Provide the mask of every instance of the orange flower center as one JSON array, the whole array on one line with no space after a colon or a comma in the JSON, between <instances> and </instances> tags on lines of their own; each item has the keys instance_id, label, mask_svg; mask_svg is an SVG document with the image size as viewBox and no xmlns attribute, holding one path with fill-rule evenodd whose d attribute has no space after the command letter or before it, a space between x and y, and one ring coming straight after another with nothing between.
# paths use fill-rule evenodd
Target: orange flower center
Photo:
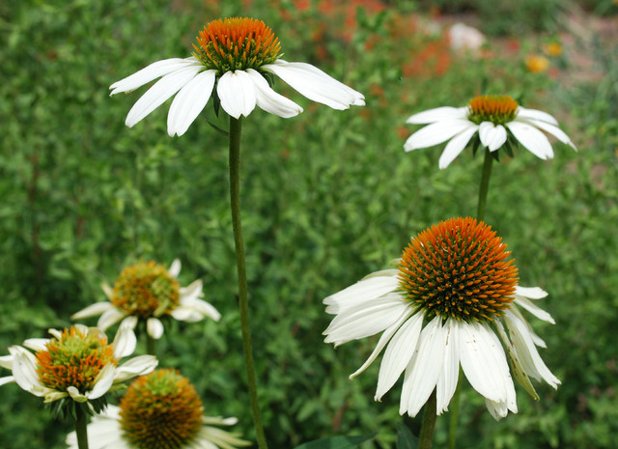
<instances>
[{"instance_id":1,"label":"orange flower center","mask_svg":"<svg viewBox=\"0 0 618 449\"><path fill-rule=\"evenodd\" d=\"M47 350L37 352L36 356L37 362L37 373L42 384L55 390L64 391L70 386L76 387L80 392L89 391L94 387L96 377L105 366L111 363L117 364L117 360L113 357L113 346L107 343L107 338L100 332L94 329L85 334L76 328L72 327L63 331L60 339L53 338L47 345Z\"/></svg>"},{"instance_id":2,"label":"orange flower center","mask_svg":"<svg viewBox=\"0 0 618 449\"><path fill-rule=\"evenodd\" d=\"M207 68L217 70L219 76L225 72L237 70L258 69L263 65L271 63L282 56L280 42L271 29L261 20L250 18L226 18L215 20L207 24L197 36L197 44L194 44L194 55Z\"/></svg>"},{"instance_id":3,"label":"orange flower center","mask_svg":"<svg viewBox=\"0 0 618 449\"><path fill-rule=\"evenodd\" d=\"M445 319L450 317L466 321L490 321L508 307L514 298L515 287L518 281L518 271L512 259L507 260L510 255L506 245L489 226L472 218L452 218L431 227L413 238L403 253L399 268L400 285L408 300L426 311L430 317L436 315Z\"/></svg>"},{"instance_id":4,"label":"orange flower center","mask_svg":"<svg viewBox=\"0 0 618 449\"><path fill-rule=\"evenodd\" d=\"M140 449L179 449L188 447L195 438L202 426L203 405L195 389L187 379L174 370L170 369L160 369L150 374L139 378L131 384L120 404L120 425L124 436L133 447Z\"/></svg>"},{"instance_id":5,"label":"orange flower center","mask_svg":"<svg viewBox=\"0 0 618 449\"><path fill-rule=\"evenodd\" d=\"M133 264L125 268L119 276L114 285L111 301L113 305L131 315L135 315L145 318L153 316L159 316L172 310L180 303L180 287L178 281L170 275L166 268L152 261Z\"/></svg>"},{"instance_id":6,"label":"orange flower center","mask_svg":"<svg viewBox=\"0 0 618 449\"><path fill-rule=\"evenodd\" d=\"M486 121L496 124L504 124L514 119L519 104L510 96L478 96L469 101L469 113L468 118L477 124Z\"/></svg>"}]
</instances>

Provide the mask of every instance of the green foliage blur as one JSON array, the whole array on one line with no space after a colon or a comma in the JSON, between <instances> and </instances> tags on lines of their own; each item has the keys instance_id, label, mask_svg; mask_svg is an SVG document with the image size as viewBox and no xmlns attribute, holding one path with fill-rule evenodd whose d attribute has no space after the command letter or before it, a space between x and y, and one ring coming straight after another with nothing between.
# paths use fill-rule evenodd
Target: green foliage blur
<instances>
[{"instance_id":1,"label":"green foliage blur","mask_svg":"<svg viewBox=\"0 0 618 449\"><path fill-rule=\"evenodd\" d=\"M413 129L403 124L410 113L442 105L461 105L480 92L512 94L529 106L553 112L580 149L576 152L556 142L554 161L543 162L523 150L496 166L490 188L487 221L505 238L518 262L522 285L541 286L551 293L544 306L556 318L557 326L534 325L549 345L542 357L564 383L556 392L542 385L537 403L518 390L520 412L496 424L479 398L465 384L458 446L482 449L549 448L613 449L618 431L616 329L618 318L618 231L617 141L618 67L612 49L599 47L594 55L606 76L565 86L545 75L526 73L521 62L501 55L478 59L451 56L440 37L424 30L394 5L378 13L355 11L354 25L311 6L302 10L291 0L224 1L12 0L0 4L0 140L0 354L27 337L44 336L47 328L68 326L70 314L102 298L100 282L112 281L125 264L138 259L153 259L167 264L177 257L183 261L182 285L201 277L207 299L224 315L220 323L166 324L166 334L159 346L163 366L178 367L200 390L207 415L238 416L243 436L253 437L245 384L236 296L234 254L228 201L227 140L201 117L181 139L166 136L166 105L130 130L124 126L124 118L140 92L108 98L108 85L159 59L189 56L192 40L204 23L219 16L246 15L262 18L279 34L287 60L312 62L366 95L367 107L341 112L310 103L279 81L275 88L303 105L305 113L287 121L256 110L244 123L242 200L255 348L261 401L272 449L286 449L327 435L378 435L368 448L393 448L397 441L399 385L380 404L373 401L378 363L353 382L347 378L372 351L375 340L356 341L335 350L322 342L321 333L329 321L320 301L397 257L411 235L444 218L475 213L481 162L466 151L445 171L438 170L438 148L403 154L403 142ZM0 447L6 449L61 448L71 423L54 422L39 400L11 384L0 387ZM445 446L447 418L439 419L435 447ZM414 429L419 423L405 419Z\"/></svg>"}]
</instances>

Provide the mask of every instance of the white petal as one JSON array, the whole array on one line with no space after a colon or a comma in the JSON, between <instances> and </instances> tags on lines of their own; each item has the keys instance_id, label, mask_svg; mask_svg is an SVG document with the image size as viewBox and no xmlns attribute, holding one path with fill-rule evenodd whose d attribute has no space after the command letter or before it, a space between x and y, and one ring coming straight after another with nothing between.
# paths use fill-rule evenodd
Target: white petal
<instances>
[{"instance_id":1,"label":"white petal","mask_svg":"<svg viewBox=\"0 0 618 449\"><path fill-rule=\"evenodd\" d=\"M541 159L545 160L553 158L553 151L550 143L546 136L542 132L530 125L516 121L507 123L507 126L517 140L528 150Z\"/></svg>"},{"instance_id":2,"label":"white petal","mask_svg":"<svg viewBox=\"0 0 618 449\"><path fill-rule=\"evenodd\" d=\"M164 332L164 327L161 321L157 318L149 318L147 321L147 332L149 336L156 340L160 339Z\"/></svg>"},{"instance_id":3,"label":"white petal","mask_svg":"<svg viewBox=\"0 0 618 449\"><path fill-rule=\"evenodd\" d=\"M77 312L71 316L71 320L79 320L91 317L100 315L102 314L114 306L108 301L101 301L93 304Z\"/></svg>"},{"instance_id":4,"label":"white petal","mask_svg":"<svg viewBox=\"0 0 618 449\"><path fill-rule=\"evenodd\" d=\"M67 391L70 397L75 401L81 403L87 402L89 398L85 395L79 392L79 391L76 387L72 386L71 386L67 388ZM52 401L51 397L48 401L48 403Z\"/></svg>"},{"instance_id":5,"label":"white petal","mask_svg":"<svg viewBox=\"0 0 618 449\"><path fill-rule=\"evenodd\" d=\"M217 93L221 102L221 107L232 117L238 119L241 115L246 117L252 112L256 105L256 95L254 83L249 75L244 70L237 70L233 72L226 72L219 80L217 84Z\"/></svg>"},{"instance_id":6,"label":"white petal","mask_svg":"<svg viewBox=\"0 0 618 449\"><path fill-rule=\"evenodd\" d=\"M123 321L123 324L119 328L112 344L114 349L114 358L119 359L129 356L135 351L137 343L137 339L133 329L130 325L125 325Z\"/></svg>"},{"instance_id":7,"label":"white petal","mask_svg":"<svg viewBox=\"0 0 618 449\"><path fill-rule=\"evenodd\" d=\"M11 370L12 368L13 356L11 355L7 355L5 356L0 356L0 367Z\"/></svg>"},{"instance_id":8,"label":"white petal","mask_svg":"<svg viewBox=\"0 0 618 449\"><path fill-rule=\"evenodd\" d=\"M488 399L485 399L485 403L488 410L494 419L497 421L507 416L508 410L507 403L504 401L492 401Z\"/></svg>"},{"instance_id":9,"label":"white petal","mask_svg":"<svg viewBox=\"0 0 618 449\"><path fill-rule=\"evenodd\" d=\"M121 382L137 376L147 374L153 371L156 367L158 363L157 358L151 355L142 355L130 359L116 369L115 378L114 383Z\"/></svg>"},{"instance_id":10,"label":"white petal","mask_svg":"<svg viewBox=\"0 0 618 449\"><path fill-rule=\"evenodd\" d=\"M190 307L186 307L181 305L170 312L170 315L175 319L179 321L190 322L196 322L200 321L204 318L202 314L196 310Z\"/></svg>"},{"instance_id":11,"label":"white petal","mask_svg":"<svg viewBox=\"0 0 618 449\"><path fill-rule=\"evenodd\" d=\"M62 336L62 332L56 329L50 328L49 330L48 328L48 333L52 335L54 337L58 339L60 339Z\"/></svg>"},{"instance_id":12,"label":"white petal","mask_svg":"<svg viewBox=\"0 0 618 449\"><path fill-rule=\"evenodd\" d=\"M447 319L445 326L447 333L446 346L444 352L444 365L436 386L437 414L440 414L448 410L449 403L456 390L459 377L459 326L457 320Z\"/></svg>"},{"instance_id":13,"label":"white petal","mask_svg":"<svg viewBox=\"0 0 618 449\"><path fill-rule=\"evenodd\" d=\"M181 259L174 259L168 270L169 274L174 277L178 277L179 274L181 270L182 264L180 260Z\"/></svg>"},{"instance_id":14,"label":"white petal","mask_svg":"<svg viewBox=\"0 0 618 449\"><path fill-rule=\"evenodd\" d=\"M100 286L107 298L111 300L113 296L113 289L107 282L103 282Z\"/></svg>"},{"instance_id":15,"label":"white petal","mask_svg":"<svg viewBox=\"0 0 618 449\"><path fill-rule=\"evenodd\" d=\"M4 385L8 383L15 382L15 378L12 376L7 376L3 377L0 377L0 386Z\"/></svg>"},{"instance_id":16,"label":"white petal","mask_svg":"<svg viewBox=\"0 0 618 449\"><path fill-rule=\"evenodd\" d=\"M526 298L520 296L515 299L514 303L523 308L529 312L536 317L542 320L550 323L555 325L555 321L551 315L547 312L539 307L530 300Z\"/></svg>"},{"instance_id":17,"label":"white petal","mask_svg":"<svg viewBox=\"0 0 618 449\"><path fill-rule=\"evenodd\" d=\"M127 127L132 127L161 105L188 83L201 70L201 66L191 65L166 75L158 81L133 105L126 118L125 123Z\"/></svg>"},{"instance_id":18,"label":"white petal","mask_svg":"<svg viewBox=\"0 0 618 449\"><path fill-rule=\"evenodd\" d=\"M43 396L43 392L41 391L44 387L40 382L37 374L36 365L36 361L32 353L23 348L16 346L9 347L9 350L13 357L12 372L16 383L23 389L37 396Z\"/></svg>"},{"instance_id":19,"label":"white petal","mask_svg":"<svg viewBox=\"0 0 618 449\"><path fill-rule=\"evenodd\" d=\"M418 341L421 331L423 320L423 313L420 312L413 315L406 323L401 326L388 345L381 363L378 378L378 383L374 399L378 401L381 400L382 396L389 391L401 375L411 360L416 350Z\"/></svg>"},{"instance_id":20,"label":"white petal","mask_svg":"<svg viewBox=\"0 0 618 449\"><path fill-rule=\"evenodd\" d=\"M125 315L117 309L113 307L104 312L100 317L97 323L98 328L104 331L108 328L116 323L122 319Z\"/></svg>"},{"instance_id":21,"label":"white petal","mask_svg":"<svg viewBox=\"0 0 618 449\"><path fill-rule=\"evenodd\" d=\"M448 143L442 153L439 160L439 168L444 169L463 151L477 130L477 126L473 125L455 136Z\"/></svg>"},{"instance_id":22,"label":"white petal","mask_svg":"<svg viewBox=\"0 0 618 449\"><path fill-rule=\"evenodd\" d=\"M202 281L198 279L193 282L188 286L180 289L181 302L185 300L190 299L197 298L201 296L203 286Z\"/></svg>"},{"instance_id":23,"label":"white petal","mask_svg":"<svg viewBox=\"0 0 618 449\"><path fill-rule=\"evenodd\" d=\"M180 136L184 134L206 106L212 94L215 82L216 75L216 71L212 70L207 70L199 74L184 86L176 96L171 104L167 120L168 134L172 136L176 135Z\"/></svg>"},{"instance_id":24,"label":"white petal","mask_svg":"<svg viewBox=\"0 0 618 449\"><path fill-rule=\"evenodd\" d=\"M47 346L45 346L49 343L50 339L46 338L32 338L24 341L23 345L27 348L28 348L34 351L45 351L47 350Z\"/></svg>"},{"instance_id":25,"label":"white petal","mask_svg":"<svg viewBox=\"0 0 618 449\"><path fill-rule=\"evenodd\" d=\"M116 82L110 86L111 91L110 96L118 93L131 91L148 83L155 79L191 65L194 65L198 62L193 58L181 59L183 58L172 58L155 62L133 74L123 79Z\"/></svg>"},{"instance_id":26,"label":"white petal","mask_svg":"<svg viewBox=\"0 0 618 449\"><path fill-rule=\"evenodd\" d=\"M326 312L332 314L337 314L349 308L378 298L397 289L399 284L396 272L385 276L368 277L324 299L323 302L326 306Z\"/></svg>"},{"instance_id":27,"label":"white petal","mask_svg":"<svg viewBox=\"0 0 618 449\"><path fill-rule=\"evenodd\" d=\"M418 113L417 113L409 117L405 122L409 124L426 124L453 119L465 119L467 116L467 107L462 107L458 108L452 107L439 107Z\"/></svg>"},{"instance_id":28,"label":"white petal","mask_svg":"<svg viewBox=\"0 0 618 449\"><path fill-rule=\"evenodd\" d=\"M288 62L278 59L275 63L262 66L262 69L273 73L279 77L302 95L309 99L326 105L334 109L341 110L348 109L350 105L356 105L361 106L365 104L363 95L335 79L319 69L309 64L297 62Z\"/></svg>"},{"instance_id":29,"label":"white petal","mask_svg":"<svg viewBox=\"0 0 618 449\"><path fill-rule=\"evenodd\" d=\"M279 94L272 89L264 77L260 73L253 69L248 69L247 72L254 83L257 102L258 106L265 111L283 118L288 118L293 117L303 112L303 108L291 100Z\"/></svg>"},{"instance_id":30,"label":"white petal","mask_svg":"<svg viewBox=\"0 0 618 449\"><path fill-rule=\"evenodd\" d=\"M187 321L192 322L201 320L205 317L209 317L215 321L220 321L221 316L217 309L209 303L203 300L195 298L189 298L181 301L181 305L177 308L184 309L188 309L182 314L185 319L175 318L181 321ZM176 316L180 316L182 315L177 313ZM199 316L199 319L193 319Z\"/></svg>"},{"instance_id":31,"label":"white petal","mask_svg":"<svg viewBox=\"0 0 618 449\"><path fill-rule=\"evenodd\" d=\"M479 136L482 144L486 147L492 152L497 150L505 143L507 138L507 134L505 128L501 125L495 125L490 122L482 122L479 127Z\"/></svg>"},{"instance_id":32,"label":"white petal","mask_svg":"<svg viewBox=\"0 0 618 449\"><path fill-rule=\"evenodd\" d=\"M535 300L542 299L548 296L548 293L542 289L538 287L526 287L516 286L515 291L516 296L522 296L526 298Z\"/></svg>"},{"instance_id":33,"label":"white petal","mask_svg":"<svg viewBox=\"0 0 618 449\"><path fill-rule=\"evenodd\" d=\"M521 120L525 123L528 123L541 129L557 138L561 142L570 146L576 150L577 148L568 136L558 127L543 121L535 120Z\"/></svg>"},{"instance_id":34,"label":"white petal","mask_svg":"<svg viewBox=\"0 0 618 449\"><path fill-rule=\"evenodd\" d=\"M557 126L558 124L557 120L554 117L547 113L539 110L525 108L520 106L517 111L517 118L538 120Z\"/></svg>"},{"instance_id":35,"label":"white petal","mask_svg":"<svg viewBox=\"0 0 618 449\"><path fill-rule=\"evenodd\" d=\"M433 123L422 128L411 135L404 144L405 151L410 151L433 146L444 142L450 139L454 136L470 128L476 128L476 124L464 119L450 119L444 121Z\"/></svg>"},{"instance_id":36,"label":"white petal","mask_svg":"<svg viewBox=\"0 0 618 449\"><path fill-rule=\"evenodd\" d=\"M406 370L404 380L400 408L400 414L407 413L412 417L416 416L435 388L443 366L447 331L441 324L442 318L436 317L422 330L416 352Z\"/></svg>"},{"instance_id":37,"label":"white petal","mask_svg":"<svg viewBox=\"0 0 618 449\"><path fill-rule=\"evenodd\" d=\"M108 364L101 370L97 376L93 389L85 395L90 399L95 399L99 398L109 391L113 383L115 375L116 367L112 364Z\"/></svg>"},{"instance_id":38,"label":"white petal","mask_svg":"<svg viewBox=\"0 0 618 449\"><path fill-rule=\"evenodd\" d=\"M95 328L91 328L83 324L77 323L72 326L76 329L81 333L85 335L88 335L91 331L99 333ZM104 334L103 337L105 337Z\"/></svg>"}]
</instances>

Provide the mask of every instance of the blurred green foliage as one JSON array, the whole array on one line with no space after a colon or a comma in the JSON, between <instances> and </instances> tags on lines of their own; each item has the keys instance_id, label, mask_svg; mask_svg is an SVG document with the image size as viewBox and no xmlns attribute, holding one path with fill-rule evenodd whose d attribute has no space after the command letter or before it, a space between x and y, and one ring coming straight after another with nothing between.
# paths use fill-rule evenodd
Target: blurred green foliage
<instances>
[{"instance_id":1,"label":"blurred green foliage","mask_svg":"<svg viewBox=\"0 0 618 449\"><path fill-rule=\"evenodd\" d=\"M416 31L395 7L376 15L360 13L354 30L338 33L339 17L324 18L316 7L299 10L293 1L220 2L176 1L21 0L1 3L0 201L0 353L27 337L44 335L47 328L67 326L70 314L103 297L98 284L113 279L127 261L149 257L168 264L177 256L183 261L182 282L204 279L206 296L223 314L221 323L170 324L160 348L165 366L177 367L197 385L209 415L239 416L242 434L252 437L236 303L235 268L228 199L226 138L200 118L181 139L166 136L164 106L131 130L122 121L140 93L108 98L109 84L158 59L188 55L192 39L204 22L221 15L250 15L262 18L279 34L287 60L315 62L334 76L366 94L368 106L340 112L309 103L279 81L276 88L305 106L304 114L286 121L256 110L246 121L243 150L243 210L256 355L262 405L271 447L284 449L331 434L378 434L369 447L394 448L402 418L398 414L399 386L380 403L373 402L377 365L353 382L347 378L371 352L374 340L360 341L335 349L322 343L321 332L329 322L320 300L387 264L416 232L444 217L474 214L481 161L465 152L446 172L437 170L438 149L403 154L402 144L411 129L402 126L408 114L433 106L463 104L486 83L488 92L522 95L527 105L554 112L580 149L578 153L556 143L556 160L544 163L525 151L494 168L487 218L509 244L519 264L522 285L540 285L552 294L545 304L559 324L538 329L549 345L542 355L564 383L557 392L540 386L541 401L535 403L519 390L520 413L495 424L476 395L464 387L459 446L480 448L613 448L618 426L615 337L618 309L618 187L616 183L616 116L618 67L610 52L599 51L608 76L603 80L564 88L544 76L525 74L518 62L502 58L475 60L451 57L436 37ZM0 447L7 449L61 448L69 425L53 422L40 401L11 384L0 388ZM436 447L446 442L446 419L439 419ZM426 47L439 54L423 61Z\"/></svg>"}]
</instances>

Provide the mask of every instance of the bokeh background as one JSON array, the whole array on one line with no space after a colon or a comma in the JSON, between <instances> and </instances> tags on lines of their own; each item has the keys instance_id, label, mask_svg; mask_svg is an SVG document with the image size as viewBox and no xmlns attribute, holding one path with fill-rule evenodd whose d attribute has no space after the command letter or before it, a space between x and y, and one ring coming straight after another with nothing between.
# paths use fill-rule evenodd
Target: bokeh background
<instances>
[{"instance_id":1,"label":"bokeh background","mask_svg":"<svg viewBox=\"0 0 618 449\"><path fill-rule=\"evenodd\" d=\"M320 300L397 257L410 236L442 218L474 214L482 159L466 152L445 171L438 170L439 149L404 154L402 144L413 129L403 123L410 113L442 105L462 105L478 93L511 94L525 105L553 112L580 149L576 152L556 142L556 159L545 163L524 150L496 165L490 187L487 221L504 237L517 259L523 285L540 285L551 293L544 306L556 317L557 326L534 325L549 345L542 355L564 384L557 392L541 385L539 403L518 392L519 413L496 424L468 386L464 391L458 446L481 448L615 448L618 423L616 328L618 321L618 194L617 177L618 83L616 2L611 0L434 1L202 0L10 0L0 3L0 353L27 337L44 336L46 328L68 326L70 314L103 297L98 284L113 280L125 263L150 258L167 264L177 257L183 261L182 283L202 278L207 299L224 314L221 323L172 324L159 348L164 365L179 368L200 390L208 415L239 416L242 434L252 437L236 303L235 267L228 199L226 138L200 118L181 139L167 137L164 106L131 130L123 126L124 117L140 93L108 98L108 85L157 59L189 56L194 36L207 21L222 16L241 15L263 18L280 37L287 60L312 62L366 95L368 107L339 112L308 102L279 80L276 88L304 106L305 113L287 121L256 110L244 124L242 189L251 305L261 402L271 447L285 449L328 434L377 434L367 448L393 448L403 419L398 414L399 385L380 403L373 403L378 364L353 382L347 378L369 354L375 342L370 339L336 349L322 343L321 332L329 322ZM70 425L54 421L36 398L9 384L0 389L0 447L7 449L60 448ZM464 51L450 31L460 21L484 33L484 45ZM445 445L447 419L439 419L435 447Z\"/></svg>"}]
</instances>

